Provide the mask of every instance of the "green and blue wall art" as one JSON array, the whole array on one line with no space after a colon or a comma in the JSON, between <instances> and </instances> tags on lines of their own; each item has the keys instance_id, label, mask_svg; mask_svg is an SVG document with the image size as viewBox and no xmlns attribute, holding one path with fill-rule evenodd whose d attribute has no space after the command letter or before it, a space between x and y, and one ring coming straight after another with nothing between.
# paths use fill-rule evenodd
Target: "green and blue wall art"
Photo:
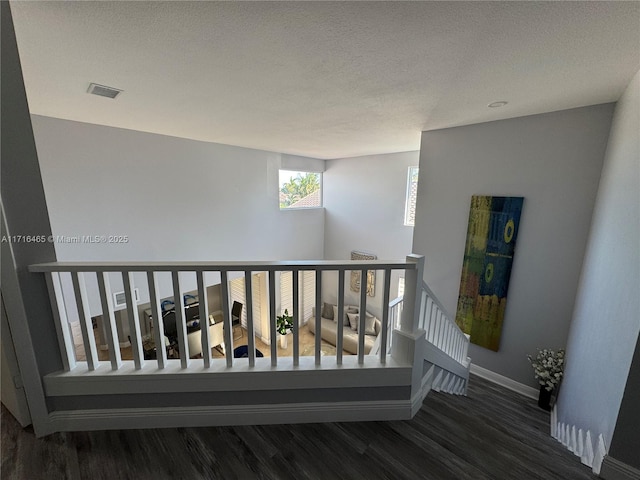
<instances>
[{"instance_id":1,"label":"green and blue wall art","mask_svg":"<svg viewBox=\"0 0 640 480\"><path fill-rule=\"evenodd\" d=\"M464 332L470 335L471 342L498 352L507 298L507 294L524 197L502 197L473 195L471 203L456 317L456 323Z\"/></svg>"}]
</instances>

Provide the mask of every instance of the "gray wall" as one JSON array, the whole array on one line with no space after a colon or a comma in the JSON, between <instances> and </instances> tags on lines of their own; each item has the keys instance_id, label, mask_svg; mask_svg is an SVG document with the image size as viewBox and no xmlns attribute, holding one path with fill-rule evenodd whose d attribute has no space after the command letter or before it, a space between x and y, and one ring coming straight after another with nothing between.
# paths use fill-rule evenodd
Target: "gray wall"
<instances>
[{"instance_id":1,"label":"gray wall","mask_svg":"<svg viewBox=\"0 0 640 480\"><path fill-rule=\"evenodd\" d=\"M22 236L47 237L51 231L34 138L23 81L22 74L8 2L2 2L2 32L1 127L1 198L9 236ZM4 270L13 268L11 254L13 258L22 298L5 297L10 322L12 309L11 302L23 300L34 349L38 353L38 366L43 374L62 368L44 276L29 273L26 268L31 264L56 260L53 244L19 240L11 243L12 252L2 257L3 278L12 273ZM15 348L17 352L20 358L19 346Z\"/></svg>"},{"instance_id":2,"label":"gray wall","mask_svg":"<svg viewBox=\"0 0 640 480\"><path fill-rule=\"evenodd\" d=\"M327 161L324 176L325 234L325 259L345 260L350 258L350 251L356 250L374 253L380 260L404 259L411 251L413 227L403 225L408 170L408 166L417 166L419 161L419 151L377 155L331 160ZM323 298L333 303L337 302L337 275L325 274L323 278ZM381 312L383 276L377 275L376 296L368 298L368 310L379 316ZM346 303L358 304L360 296L346 287ZM391 298L397 293L397 279L401 272L393 272ZM350 281L347 275L346 284Z\"/></svg>"},{"instance_id":3,"label":"gray wall","mask_svg":"<svg viewBox=\"0 0 640 480\"><path fill-rule=\"evenodd\" d=\"M32 119L53 234L66 237L89 235L127 235L127 243L54 243L59 261L182 261L322 259L324 255L324 209L280 211L278 199L278 169L282 167L323 172L325 162L321 160L165 136L33 115ZM89 274L87 281L92 316L101 314L96 277ZM157 279L161 297L173 296L170 275L163 275ZM149 301L147 283L144 274L138 274L134 283L140 288L141 304ZM195 274L181 274L182 289L188 291L196 289ZM63 282L68 304L74 305L70 280L65 276ZM121 276L111 274L112 291L123 290ZM219 283L219 274L210 273L204 278L208 285ZM71 321L77 320L77 312L72 307L68 313Z\"/></svg>"},{"instance_id":4,"label":"gray wall","mask_svg":"<svg viewBox=\"0 0 640 480\"><path fill-rule=\"evenodd\" d=\"M323 259L324 213L322 209L298 211L280 211L278 201L278 168L303 164L312 171L324 170L324 161L284 155L276 153L184 139L33 115L34 131L54 235L128 235L130 241L120 244L55 244L59 261L115 261L120 260L159 261Z\"/></svg>"},{"instance_id":5,"label":"gray wall","mask_svg":"<svg viewBox=\"0 0 640 480\"><path fill-rule=\"evenodd\" d=\"M593 439L603 434L606 446L610 445L632 358L640 330L640 140L640 71L634 78L617 104L611 130L587 248L567 346L566 373L558 400L558 421L590 431ZM638 447L638 411L630 418L635 418L635 452ZM627 387L631 395L636 387L632 382Z\"/></svg>"},{"instance_id":6,"label":"gray wall","mask_svg":"<svg viewBox=\"0 0 640 480\"><path fill-rule=\"evenodd\" d=\"M613 110L613 104L601 105L422 133L417 212L412 251L426 256L425 279L448 311L454 314L456 309L471 195L475 194L525 197L512 272L500 347L497 353L471 344L470 353L473 363L524 384L537 387L526 354L535 354L536 348L564 348L569 327Z\"/></svg>"}]
</instances>

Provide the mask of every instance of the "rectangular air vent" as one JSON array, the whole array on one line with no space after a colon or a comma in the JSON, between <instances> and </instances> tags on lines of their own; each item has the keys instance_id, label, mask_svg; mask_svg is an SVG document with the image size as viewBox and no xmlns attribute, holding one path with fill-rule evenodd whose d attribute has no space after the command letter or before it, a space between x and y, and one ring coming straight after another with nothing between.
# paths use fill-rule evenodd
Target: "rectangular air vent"
<instances>
[{"instance_id":1,"label":"rectangular air vent","mask_svg":"<svg viewBox=\"0 0 640 480\"><path fill-rule=\"evenodd\" d=\"M126 306L126 299L125 292L123 291L121 292L117 292L113 294L114 301L114 305L115 307L119 307ZM139 294L139 290L138 288L134 288L134 290L135 302L138 303L140 299Z\"/></svg>"},{"instance_id":2,"label":"rectangular air vent","mask_svg":"<svg viewBox=\"0 0 640 480\"><path fill-rule=\"evenodd\" d=\"M122 90L111 87L106 86L93 83L91 83L87 91L88 93L113 99L120 94Z\"/></svg>"}]
</instances>

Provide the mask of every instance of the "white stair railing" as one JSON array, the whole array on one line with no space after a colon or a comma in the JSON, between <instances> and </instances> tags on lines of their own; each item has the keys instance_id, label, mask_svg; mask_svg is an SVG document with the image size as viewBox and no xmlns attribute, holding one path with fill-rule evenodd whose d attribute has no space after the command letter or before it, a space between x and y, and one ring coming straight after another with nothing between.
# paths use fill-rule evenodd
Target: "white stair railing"
<instances>
[{"instance_id":1,"label":"white stair railing","mask_svg":"<svg viewBox=\"0 0 640 480\"><path fill-rule=\"evenodd\" d=\"M400 296L389 302L388 307L388 323L389 333L396 329L399 329L402 315L403 305L403 298L404 297ZM391 352L393 335L388 335L386 343L387 353ZM384 342L381 344L384 345Z\"/></svg>"},{"instance_id":2,"label":"white stair railing","mask_svg":"<svg viewBox=\"0 0 640 480\"><path fill-rule=\"evenodd\" d=\"M270 359L258 360L274 367L278 366L278 352L276 345L275 272L293 272L295 279L300 271L316 271L315 309L316 325L321 325L322 288L321 275L323 271L335 271L338 275L338 286L344 286L346 271L358 270L364 280L369 270L377 270L384 274L383 295L388 305L391 270L415 270L415 264L405 261L390 262L375 260L360 261L230 262L207 263L203 262L175 263L137 262L111 263L69 263L59 262L31 265L29 271L44 273L47 281L64 370L68 372L82 366L89 372L106 368L119 373L125 365L130 373L132 362L134 370L141 370L152 363L154 369L145 369L145 373L157 373L179 361L180 369L199 368L209 369L223 361L229 369L242 360L245 366L247 361L233 358L233 340L228 284L230 272L240 273L250 280L253 272L267 272L269 288ZM201 328L202 359L190 359L185 306L182 301L185 288L180 275L186 272L196 278L201 326L207 325L208 313L205 275L214 272L220 276L225 347L225 359L212 359L208 328ZM143 339L135 291L148 291L149 303L154 325L152 337L156 345L164 345L160 284L160 274L170 277L170 286L175 304L175 314L179 360L168 359L164 348L156 348L156 360L144 360ZM133 360L122 360L115 316L112 286L115 281L123 284ZM386 362L393 329L400 326L402 299L396 299L383 313L381 325L381 347L377 353L380 366ZM249 368L256 366L255 327L251 304L251 281L246 281L248 361ZM86 360L80 361L76 357L67 313L73 308L79 317ZM93 332L92 317L102 315L109 358L108 362L98 360L98 350ZM361 315L358 341L357 366L365 364L364 338L365 332L365 315ZM298 341L300 319L301 313L297 299L298 289L294 285L293 329L294 341ZM331 357L321 351L321 334L316 332L314 357L316 366L329 362ZM72 291L65 294L61 274L71 275ZM366 292L360 294L360 312L366 311L367 299ZM300 363L299 348L294 348L292 366L297 367ZM89 291L98 296L99 311L91 304ZM339 366L343 361L342 349L338 349L333 361ZM344 310L344 294L338 291L339 311ZM342 346L343 329L337 328L337 345ZM145 282L139 282L139 273L145 274Z\"/></svg>"},{"instance_id":3,"label":"white stair railing","mask_svg":"<svg viewBox=\"0 0 640 480\"><path fill-rule=\"evenodd\" d=\"M420 308L417 327L426 331L426 340L462 365L467 367L467 357L469 341L469 336L460 329L438 300L429 287L423 282L422 286ZM398 297L389 303L389 320L391 330L399 328L404 302L402 297ZM390 351L392 347L391 339L388 339L387 350Z\"/></svg>"},{"instance_id":4,"label":"white stair railing","mask_svg":"<svg viewBox=\"0 0 640 480\"><path fill-rule=\"evenodd\" d=\"M419 328L425 330L426 334L426 340L462 365L467 366L468 361L467 358L469 342L469 336L462 331L455 322L452 317L445 309L425 282L422 283L422 295L421 308L418 322Z\"/></svg>"}]
</instances>

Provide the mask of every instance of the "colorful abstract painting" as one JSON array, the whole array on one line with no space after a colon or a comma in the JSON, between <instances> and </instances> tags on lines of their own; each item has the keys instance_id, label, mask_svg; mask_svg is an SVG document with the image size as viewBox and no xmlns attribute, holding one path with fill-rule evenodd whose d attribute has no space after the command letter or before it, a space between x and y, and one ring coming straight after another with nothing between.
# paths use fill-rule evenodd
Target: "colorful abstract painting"
<instances>
[{"instance_id":1,"label":"colorful abstract painting","mask_svg":"<svg viewBox=\"0 0 640 480\"><path fill-rule=\"evenodd\" d=\"M497 352L499 347L508 289L520 218L524 199L519 197L472 196L456 317L456 322L461 329L471 337L471 342Z\"/></svg>"}]
</instances>

